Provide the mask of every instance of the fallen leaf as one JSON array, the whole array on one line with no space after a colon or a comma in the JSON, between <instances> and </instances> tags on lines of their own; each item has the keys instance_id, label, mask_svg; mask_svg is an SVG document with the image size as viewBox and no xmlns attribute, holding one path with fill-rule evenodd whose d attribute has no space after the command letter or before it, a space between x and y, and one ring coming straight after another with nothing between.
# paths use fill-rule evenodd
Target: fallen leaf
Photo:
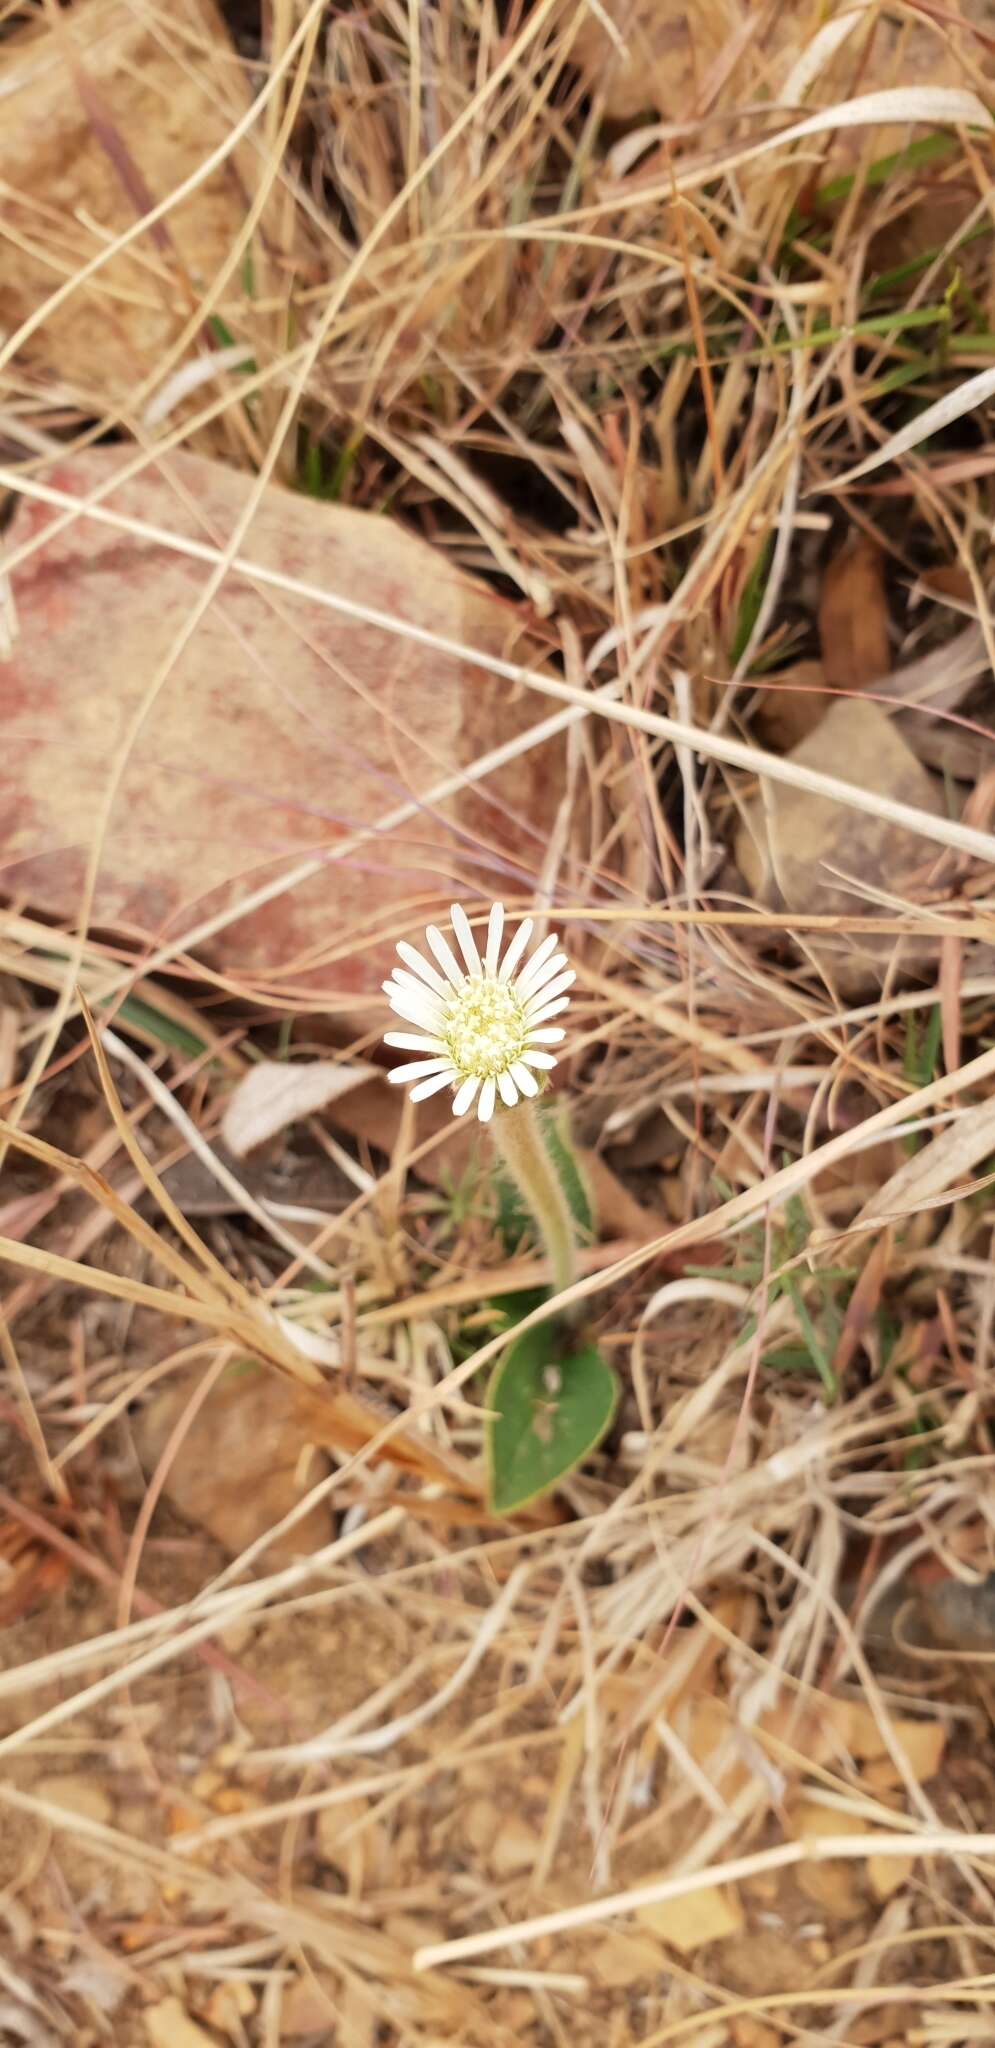
<instances>
[{"instance_id":1,"label":"fallen leaf","mask_svg":"<svg viewBox=\"0 0 995 2048\"><path fill-rule=\"evenodd\" d=\"M767 782L760 797L747 804L734 848L738 865L755 897L802 914L836 915L850 924L859 918L866 891L879 887L891 896L908 894L910 877L924 866L923 840L883 817L802 790ZM941 790L916 758L884 710L874 702L859 697L836 701L810 736L793 749L789 759L801 766L820 769L858 787L913 806L934 816L942 813ZM824 931L805 935L806 952L823 961L842 992L855 994L874 986L897 952L895 937ZM939 939L911 937L902 940L899 957L903 971L936 963Z\"/></svg>"},{"instance_id":2,"label":"fallen leaf","mask_svg":"<svg viewBox=\"0 0 995 2048\"><path fill-rule=\"evenodd\" d=\"M367 1065L342 1062L298 1062L265 1060L253 1067L236 1086L226 1106L221 1124L222 1135L234 1157L242 1158L283 1129L328 1106L341 1095L369 1080L376 1070Z\"/></svg>"},{"instance_id":3,"label":"fallen leaf","mask_svg":"<svg viewBox=\"0 0 995 2048\"><path fill-rule=\"evenodd\" d=\"M955 1188L966 1185L995 1149L995 1099L971 1104L959 1112L956 1122L937 1132L897 1169L866 1203L861 1217L908 1218L922 1205L933 1203Z\"/></svg>"},{"instance_id":4,"label":"fallen leaf","mask_svg":"<svg viewBox=\"0 0 995 2048\"><path fill-rule=\"evenodd\" d=\"M739 1934L744 1926L744 1916L737 1892L733 1887L708 1886L682 1896L638 1908L634 1917L683 1955L689 1955L710 1942Z\"/></svg>"},{"instance_id":5,"label":"fallen leaf","mask_svg":"<svg viewBox=\"0 0 995 2048\"><path fill-rule=\"evenodd\" d=\"M202 942L207 957L280 998L292 989L333 993L341 1023L364 1030L387 1014L378 991L400 934L420 931L425 898L451 900L449 875L472 845L472 888L486 901L514 862L518 889L540 872L563 785L563 738L530 747L476 784L465 781L470 764L546 722L548 706L480 668L380 626L348 618L321 603L321 593L363 603L415 630L507 658L534 659L516 610L389 519L269 486L253 518L245 558L299 588L274 594L231 572L177 655L174 649L214 571L127 526L137 520L203 547L205 534L229 535L246 514L253 478L174 450L166 474L149 469L123 482L121 449L102 447L55 463L44 480L76 501L95 493L124 521L124 529L78 518L54 534L52 510L22 497L5 539L11 552L32 549L11 571L20 630L11 659L0 667L4 752L1 792L5 858L20 898L53 915L78 917L87 865L116 762L127 755L102 843L92 920L188 948L202 925L218 925ZM157 677L164 678L137 731L131 730ZM253 911L239 909L259 889L269 894Z\"/></svg>"},{"instance_id":6,"label":"fallen leaf","mask_svg":"<svg viewBox=\"0 0 995 2048\"><path fill-rule=\"evenodd\" d=\"M818 609L818 623L823 671L827 685L856 690L885 678L891 666L883 558L880 549L862 533L832 558L824 574Z\"/></svg>"},{"instance_id":7,"label":"fallen leaf","mask_svg":"<svg viewBox=\"0 0 995 2048\"><path fill-rule=\"evenodd\" d=\"M0 325L9 335L46 303L69 268L80 268L183 184L228 137L249 104L248 80L219 14L207 0L171 0L168 36L125 0L87 0L86 7L69 7L40 32L35 25L5 42L0 55L0 187L4 192L0 272ZM258 188L258 160L244 140L197 187L46 317L19 349L20 362L119 406L122 392L133 391L142 365L159 361L189 320L205 283L218 274L245 223L246 194ZM270 280L310 256L301 210L286 206L284 191L276 184L251 242L255 295L265 303ZM226 318L238 322L240 339L267 332L268 314L258 314L235 276L223 301Z\"/></svg>"}]
</instances>

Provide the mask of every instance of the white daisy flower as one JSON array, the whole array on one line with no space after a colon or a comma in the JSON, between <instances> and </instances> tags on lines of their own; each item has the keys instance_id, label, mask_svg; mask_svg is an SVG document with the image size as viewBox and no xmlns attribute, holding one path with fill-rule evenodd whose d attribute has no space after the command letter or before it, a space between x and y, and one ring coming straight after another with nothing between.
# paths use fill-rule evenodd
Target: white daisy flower
<instances>
[{"instance_id":1,"label":"white daisy flower","mask_svg":"<svg viewBox=\"0 0 995 2048\"><path fill-rule=\"evenodd\" d=\"M576 980L555 934L547 937L521 966L534 926L532 918L522 922L500 959L505 916L504 905L495 902L490 911L482 959L466 915L459 905L451 906L451 923L463 957L462 964L439 929L429 925L425 936L437 966L403 940L396 949L403 963L383 985L393 1010L419 1032L386 1032L387 1045L426 1056L390 1071L391 1082L413 1083L412 1100L420 1100L449 1085L454 1089L453 1113L461 1117L476 1100L476 1112L483 1123L491 1119L497 1098L508 1108L539 1091L536 1073L555 1067L555 1056L544 1048L562 1042L566 1031L550 1022L570 1004L564 992Z\"/></svg>"}]
</instances>

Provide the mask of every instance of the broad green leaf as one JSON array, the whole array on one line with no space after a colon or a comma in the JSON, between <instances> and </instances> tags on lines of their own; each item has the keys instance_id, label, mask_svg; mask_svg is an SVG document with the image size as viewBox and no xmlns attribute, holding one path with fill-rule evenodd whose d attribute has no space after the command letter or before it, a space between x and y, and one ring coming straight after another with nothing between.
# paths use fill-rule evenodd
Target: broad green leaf
<instances>
[{"instance_id":1,"label":"broad green leaf","mask_svg":"<svg viewBox=\"0 0 995 2048\"><path fill-rule=\"evenodd\" d=\"M571 1350L571 1334L554 1321L526 1331L512 1343L491 1376L485 1404L491 1413L486 1436L489 1506L494 1513L511 1514L523 1508L576 1468L600 1441L612 1421L620 1391L616 1375L593 1345Z\"/></svg>"}]
</instances>

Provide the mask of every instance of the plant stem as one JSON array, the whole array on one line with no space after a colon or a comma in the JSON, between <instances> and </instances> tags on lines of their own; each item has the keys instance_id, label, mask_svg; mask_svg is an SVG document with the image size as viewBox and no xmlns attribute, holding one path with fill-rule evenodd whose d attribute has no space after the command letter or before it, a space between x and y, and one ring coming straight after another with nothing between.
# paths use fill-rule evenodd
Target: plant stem
<instances>
[{"instance_id":1,"label":"plant stem","mask_svg":"<svg viewBox=\"0 0 995 2048\"><path fill-rule=\"evenodd\" d=\"M538 1225L552 1268L554 1289L558 1294L572 1286L576 1278L576 1245L573 1221L566 1196L549 1154L533 1102L522 1100L511 1110L501 1111L490 1126L498 1152Z\"/></svg>"}]
</instances>

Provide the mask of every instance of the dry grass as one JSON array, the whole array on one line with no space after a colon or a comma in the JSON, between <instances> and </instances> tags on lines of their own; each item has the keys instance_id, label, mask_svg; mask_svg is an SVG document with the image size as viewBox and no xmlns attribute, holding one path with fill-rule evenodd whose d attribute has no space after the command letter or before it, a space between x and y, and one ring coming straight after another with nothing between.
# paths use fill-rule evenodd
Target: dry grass
<instances>
[{"instance_id":1,"label":"dry grass","mask_svg":"<svg viewBox=\"0 0 995 2048\"><path fill-rule=\"evenodd\" d=\"M0 233L50 278L0 348L0 483L70 527L81 511L47 482L55 452L114 435L134 475L183 446L241 468L254 482L226 544L199 544L93 504L87 514L195 559L208 573L113 757L75 919L60 929L13 893L0 917L4 1451L0 1553L0 1799L15 1855L0 1871L0 2033L15 2039L182 2043L181 2010L243 2048L310 2036L364 2048L488 2043L967 2042L991 2037L991 1637L921 1630L932 1570L974 1588L995 1565L991 1486L993 927L988 552L995 498L990 92L995 22L980 2L852 7L706 0L653 71L634 6L453 0L334 13L315 3L269 10L265 51L249 45L250 104L207 28L201 58L224 138L108 241L86 217L0 215ZM270 480L404 521L502 593L539 654L524 664L460 645L462 658L549 703L541 726L438 780L432 803L562 732L569 774L558 828L509 893L555 916L580 969L567 1074L578 1136L614 1168L611 1212L574 1293L626 1386L618 1431L545 1512L496 1528L480 1502L481 1371L503 1348L487 1299L549 1277L527 1241L508 1264L486 1188L438 1120L344 1099L308 1128L284 1199L217 1157L224 1103L259 1054L373 1053L375 1033L349 1039L301 961L268 978L216 964L230 910L196 915L170 941L94 929L93 895L116 795L143 721L224 580L245 578L275 604L304 588L253 561L251 518ZM764 715L813 653L823 563L850 521L887 557L904 728L927 760L956 739L971 750L937 810L855 788L764 741ZM295 1455L326 1462L279 1524L229 1559L161 1504L199 1411L247 1357L293 1388ZM829 797L918 835L916 873L851 876L851 910L792 915L750 898L728 850L758 786ZM170 221L236 156L250 209L218 273L190 283ZM420 810L414 795L328 853L253 879L253 901L270 904ZM151 338L128 386L109 380L93 319L144 306ZM148 1476L135 1451L136 1416L188 1372L192 1390ZM948 614L927 579L956 565L969 638L952 694ZM171 1172L192 1159L229 1200L224 1222L174 1196ZM852 996L840 944L857 930L894 956ZM149 14L155 39L191 64L190 23ZM647 121L626 112L628 50L650 78ZM61 1772L104 1790L66 1815L51 1785ZM335 1510L315 1553L294 1559L294 1529ZM716 1938L701 1945L666 1911L687 1899ZM333 1210L300 1161L345 1178ZM8 550L7 575L32 558L38 534ZM384 630L454 652L388 615Z\"/></svg>"}]
</instances>

